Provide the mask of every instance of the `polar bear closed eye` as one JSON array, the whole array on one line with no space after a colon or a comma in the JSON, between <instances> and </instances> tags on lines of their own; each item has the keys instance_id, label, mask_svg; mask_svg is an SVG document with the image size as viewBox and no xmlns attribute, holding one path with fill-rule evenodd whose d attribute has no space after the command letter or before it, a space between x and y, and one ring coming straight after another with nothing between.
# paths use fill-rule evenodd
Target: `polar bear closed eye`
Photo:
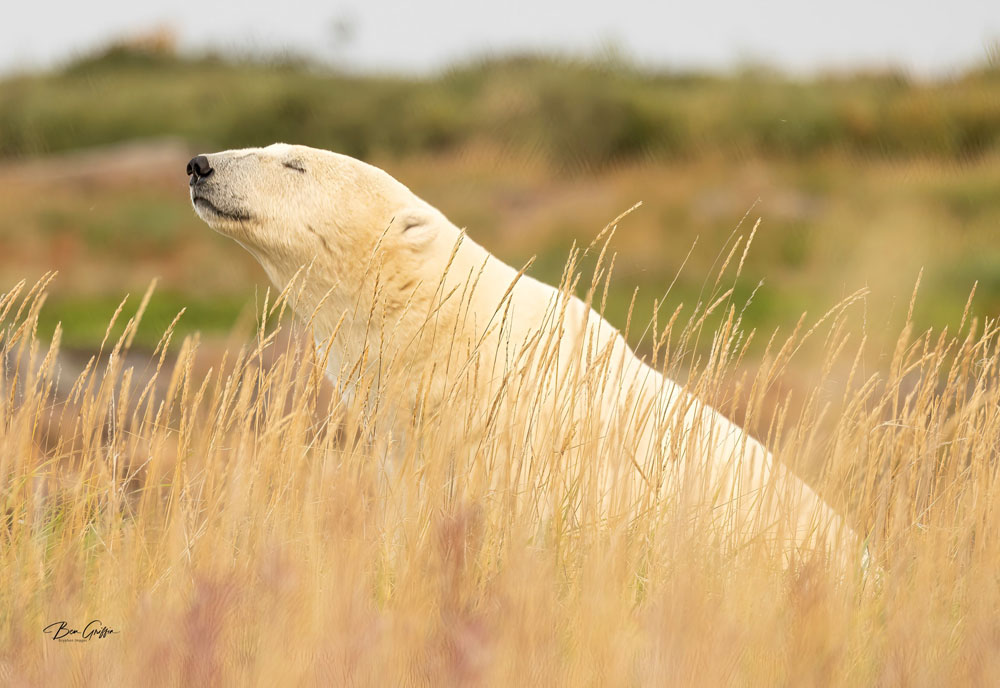
<instances>
[{"instance_id":1,"label":"polar bear closed eye","mask_svg":"<svg viewBox=\"0 0 1000 688\"><path fill-rule=\"evenodd\" d=\"M264 148L237 150L197 156L187 165L192 203L198 215L213 228L241 243L260 263L279 290L307 265L307 282L294 308L313 323L318 339L333 338L328 374L347 395L354 389L350 376L363 368L379 370L388 380L378 393L394 407L392 432L405 439L414 418L450 414L446 428L459 433L470 447L482 447L481 437L491 437L492 454L480 462L490 481L510 485L555 474L579 476L575 490L589 491L603 518L657 506L697 484L709 500L702 508L725 525L778 541L780 546L854 551L858 539L837 513L743 430L638 359L611 325L577 298L520 273L474 242L439 212L383 170L343 155L301 146L275 144Z\"/></svg>"}]
</instances>

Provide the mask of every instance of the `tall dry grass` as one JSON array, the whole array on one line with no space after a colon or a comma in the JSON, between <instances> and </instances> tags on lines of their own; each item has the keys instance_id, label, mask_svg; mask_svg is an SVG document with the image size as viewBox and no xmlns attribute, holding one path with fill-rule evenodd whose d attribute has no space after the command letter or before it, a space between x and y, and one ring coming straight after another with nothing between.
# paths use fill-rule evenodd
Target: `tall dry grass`
<instances>
[{"instance_id":1,"label":"tall dry grass","mask_svg":"<svg viewBox=\"0 0 1000 688\"><path fill-rule=\"evenodd\" d=\"M454 430L465 409L436 415L392 468L366 394L346 404L325 380L326 350L282 314L289 294L263 305L251 344L208 357L196 336L175 344L169 329L147 366L128 353L152 289L134 310L124 303L100 353L68 381L60 371L59 332L50 344L34 337L49 278L30 288L19 284L0 298L0 499L0 683L11 685L989 685L1000 672L1000 565L997 446L1000 436L997 323L963 319L958 332L914 332L908 317L895 348L872 367L859 293L812 321L804 317L789 335L774 335L762 361L745 361L747 337L726 287L741 250L735 246L692 315L659 315L648 337L659 342L658 365L721 410L763 431L761 439L821 493L867 539L879 575L846 575L838 565L807 555L792 564L753 538L723 547L708 518L678 524L667 506L629 522L573 521L551 508L574 482L552 461L550 488L525 495L494 480L462 481L479 469L475 458L521 467L526 461L488 434L471 451ZM796 356L813 356L816 373L805 396L776 394L785 366ZM94 618L115 633L83 642L56 642L49 624L62 621L81 631ZM705 330L708 310L723 314L718 331ZM362 386L376 382L361 365L355 371Z\"/></svg>"}]
</instances>

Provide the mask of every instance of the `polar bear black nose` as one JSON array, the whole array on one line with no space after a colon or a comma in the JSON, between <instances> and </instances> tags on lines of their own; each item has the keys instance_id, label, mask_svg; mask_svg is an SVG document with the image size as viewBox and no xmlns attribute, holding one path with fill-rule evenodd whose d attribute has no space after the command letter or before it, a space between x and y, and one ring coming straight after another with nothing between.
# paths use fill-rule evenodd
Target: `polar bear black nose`
<instances>
[{"instance_id":1,"label":"polar bear black nose","mask_svg":"<svg viewBox=\"0 0 1000 688\"><path fill-rule=\"evenodd\" d=\"M210 175L213 171L206 156L202 155L198 155L191 159L187 164L186 171L190 178L189 182L192 186L200 180Z\"/></svg>"}]
</instances>

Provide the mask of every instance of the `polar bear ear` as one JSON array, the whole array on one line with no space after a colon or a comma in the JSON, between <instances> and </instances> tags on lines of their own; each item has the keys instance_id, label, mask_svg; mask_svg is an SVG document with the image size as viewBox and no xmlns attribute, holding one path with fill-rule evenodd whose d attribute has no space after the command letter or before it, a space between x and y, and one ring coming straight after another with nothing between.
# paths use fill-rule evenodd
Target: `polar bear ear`
<instances>
[{"instance_id":1,"label":"polar bear ear","mask_svg":"<svg viewBox=\"0 0 1000 688\"><path fill-rule=\"evenodd\" d=\"M391 227L406 244L415 250L420 250L426 247L433 239L436 234L436 225L432 213L422 208L415 207L402 210L396 214L391 223Z\"/></svg>"}]
</instances>

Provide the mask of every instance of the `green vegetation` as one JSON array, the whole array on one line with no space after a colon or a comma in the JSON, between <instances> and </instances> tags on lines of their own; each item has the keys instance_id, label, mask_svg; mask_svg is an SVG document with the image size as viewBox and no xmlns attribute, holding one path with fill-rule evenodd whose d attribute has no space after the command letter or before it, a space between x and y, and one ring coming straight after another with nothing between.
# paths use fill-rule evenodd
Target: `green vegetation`
<instances>
[{"instance_id":1,"label":"green vegetation","mask_svg":"<svg viewBox=\"0 0 1000 688\"><path fill-rule=\"evenodd\" d=\"M293 140L362 157L450 151L476 144L541 157L565 170L590 170L631 158L679 159L716 151L731 155L809 156L837 152L866 156L925 157L964 161L1000 147L1000 69L992 62L951 80L924 84L897 73L830 76L804 82L760 69L729 76L643 71L618 62L570 61L538 57L509 58L465 64L428 79L350 75L296 61L229 61L215 57L193 58L115 47L50 74L18 76L0 83L0 156L27 156L144 137L175 135L209 148L241 147L276 140Z\"/></svg>"},{"instance_id":2,"label":"green vegetation","mask_svg":"<svg viewBox=\"0 0 1000 688\"><path fill-rule=\"evenodd\" d=\"M196 293L158 290L148 304L141 326L135 330L134 341L137 349L152 350L176 317L182 312L174 331L183 336L202 331L212 333L230 330L241 314L250 312L254 305L254 294L212 294L199 297ZM106 337L108 323L121 302L123 297L110 294L76 297L70 294L62 294L49 300L38 321L38 335L44 340L50 340L58 322L62 327L62 343L65 348L86 350L95 348ZM107 338L113 343L121 334L126 322L117 322ZM142 294L133 294L128 303L132 304Z\"/></svg>"}]
</instances>

